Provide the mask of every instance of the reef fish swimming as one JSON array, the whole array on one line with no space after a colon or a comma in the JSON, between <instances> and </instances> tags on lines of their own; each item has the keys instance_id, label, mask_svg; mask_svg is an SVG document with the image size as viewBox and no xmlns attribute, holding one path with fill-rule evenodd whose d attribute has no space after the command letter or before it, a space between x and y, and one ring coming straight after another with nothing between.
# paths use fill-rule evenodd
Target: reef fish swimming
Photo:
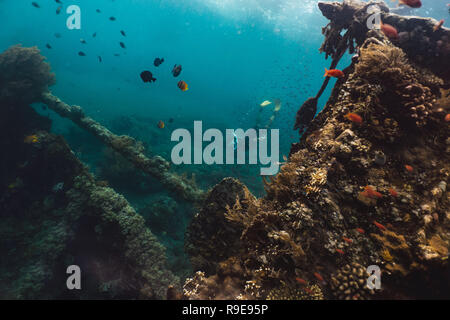
<instances>
[{"instance_id":1,"label":"reef fish swimming","mask_svg":"<svg viewBox=\"0 0 450 320\"><path fill-rule=\"evenodd\" d=\"M158 67L159 66L164 62L164 58L155 58L154 62L154 66Z\"/></svg>"},{"instance_id":2,"label":"reef fish swimming","mask_svg":"<svg viewBox=\"0 0 450 320\"><path fill-rule=\"evenodd\" d=\"M172 73L174 77L178 77L180 74L182 70L182 66L180 65L175 65L173 69L172 68Z\"/></svg>"},{"instance_id":3,"label":"reef fish swimming","mask_svg":"<svg viewBox=\"0 0 450 320\"><path fill-rule=\"evenodd\" d=\"M421 0L399 0L399 4L408 6L412 8L420 8L422 5Z\"/></svg>"},{"instance_id":4,"label":"reef fish swimming","mask_svg":"<svg viewBox=\"0 0 450 320\"><path fill-rule=\"evenodd\" d=\"M327 70L325 67L325 72L324 77L333 77L340 78L344 77L344 73L340 70L335 69Z\"/></svg>"},{"instance_id":5,"label":"reef fish swimming","mask_svg":"<svg viewBox=\"0 0 450 320\"><path fill-rule=\"evenodd\" d=\"M153 77L152 73L149 71L143 71L140 75L140 76L144 83L151 82L149 83L154 82L157 80L157 79Z\"/></svg>"},{"instance_id":6,"label":"reef fish swimming","mask_svg":"<svg viewBox=\"0 0 450 320\"><path fill-rule=\"evenodd\" d=\"M268 100L266 100L259 105L262 107L264 107L268 105L272 104L272 102Z\"/></svg>"},{"instance_id":7,"label":"reef fish swimming","mask_svg":"<svg viewBox=\"0 0 450 320\"><path fill-rule=\"evenodd\" d=\"M344 116L344 117L348 119L350 121L358 124L362 124L363 120L362 121L362 117L355 113L349 113Z\"/></svg>"},{"instance_id":8,"label":"reef fish swimming","mask_svg":"<svg viewBox=\"0 0 450 320\"><path fill-rule=\"evenodd\" d=\"M398 37L398 32L396 28L388 24L383 24L385 23L381 22L380 27L381 31L390 39L397 39Z\"/></svg>"},{"instance_id":9,"label":"reef fish swimming","mask_svg":"<svg viewBox=\"0 0 450 320\"><path fill-rule=\"evenodd\" d=\"M188 90L188 86L186 82L182 80L178 82L178 86L182 91L186 91Z\"/></svg>"}]
</instances>

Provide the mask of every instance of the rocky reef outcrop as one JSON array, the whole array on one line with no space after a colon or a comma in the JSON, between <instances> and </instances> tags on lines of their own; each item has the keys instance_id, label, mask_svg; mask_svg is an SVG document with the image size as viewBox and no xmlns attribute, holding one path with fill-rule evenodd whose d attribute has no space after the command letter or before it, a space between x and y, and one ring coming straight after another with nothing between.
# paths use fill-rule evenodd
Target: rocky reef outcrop
<instances>
[{"instance_id":1,"label":"rocky reef outcrop","mask_svg":"<svg viewBox=\"0 0 450 320\"><path fill-rule=\"evenodd\" d=\"M218 252L210 258L211 264L186 281L184 288L184 296L190 299L205 298L212 299L223 298L246 299L389 299L450 298L450 268L448 259L450 247L450 194L448 188L450 169L450 130L447 116L450 112L448 68L437 68L450 62L447 52L439 51L437 42L448 35L448 28L431 35L434 20L393 15L382 8L382 20L397 27L399 31L411 33L406 42L391 41L378 30L368 30L359 19L366 4L358 1L318 3L324 15L333 21L324 32L326 39L322 51L338 56L355 41L356 45L350 51L358 52L345 72L345 77L337 82L325 108L312 122L299 142L293 145L288 162L282 166L280 173L265 183L267 194L264 198L242 201L242 196L228 201L229 206L221 219L221 239L237 239L236 230L241 233L232 251L223 256L221 247L206 230L220 225L206 219L194 220L196 235L196 252ZM368 266L377 266L381 272L381 289L367 288ZM218 200L214 196L222 187L220 183L212 192L200 213L214 207ZM431 41L432 45L425 47L440 55L421 54L420 41ZM347 41L338 35L344 29L349 32ZM430 63L421 57L432 56Z\"/></svg>"}]
</instances>

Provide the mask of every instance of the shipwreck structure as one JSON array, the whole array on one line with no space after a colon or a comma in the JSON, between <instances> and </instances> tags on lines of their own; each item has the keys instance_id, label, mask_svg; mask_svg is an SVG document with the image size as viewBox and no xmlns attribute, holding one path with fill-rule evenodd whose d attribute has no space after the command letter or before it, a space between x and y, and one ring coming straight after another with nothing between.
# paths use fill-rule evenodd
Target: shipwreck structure
<instances>
[{"instance_id":1,"label":"shipwreck structure","mask_svg":"<svg viewBox=\"0 0 450 320\"><path fill-rule=\"evenodd\" d=\"M323 30L325 40L320 50L336 64L347 51L354 55L351 65L344 70L345 76L337 82L324 109L313 119L317 100L327 83L299 110L296 127L305 131L299 142L292 145L290 156L278 175L265 182L266 196L258 199L238 180L228 177L207 193L170 171L167 161L157 156L148 157L139 143L130 137L116 135L85 114L81 107L68 105L50 93L49 89L55 78L37 48L12 47L0 55L0 142L3 154L0 158L0 213L2 220L0 227L0 298L21 298L264 299L357 299L450 298L450 190L450 129L448 119L450 111L450 29L435 28L436 20L392 14L382 1L365 2L354 0L339 2L319 2L319 9L330 22ZM32 102L41 102L87 131L182 198L202 205L187 230L185 248L195 272L189 279L180 279L168 270L164 248L125 199L93 176L71 151L63 138L49 133L50 122L29 107ZM81 297L62 289L60 283L65 281L65 267L80 260L86 268L87 281ZM376 8L382 20L398 29L398 39L388 39L380 30L367 28L367 20L375 12L368 7ZM381 288L371 288L366 285L369 266L375 266L381 271ZM351 121L350 113L358 114L362 121Z\"/></svg>"}]
</instances>

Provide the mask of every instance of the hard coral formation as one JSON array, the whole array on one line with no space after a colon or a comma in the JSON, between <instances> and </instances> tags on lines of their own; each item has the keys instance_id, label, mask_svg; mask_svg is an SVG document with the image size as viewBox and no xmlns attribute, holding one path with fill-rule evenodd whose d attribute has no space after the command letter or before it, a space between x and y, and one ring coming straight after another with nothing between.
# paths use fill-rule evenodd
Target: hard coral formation
<instances>
[{"instance_id":1,"label":"hard coral formation","mask_svg":"<svg viewBox=\"0 0 450 320\"><path fill-rule=\"evenodd\" d=\"M193 269L206 271L209 273L215 273L217 267L217 263L235 254L240 246L240 234L242 231L242 226L232 226L228 220L229 218L227 209L236 204L236 200L239 199L240 206L247 209L248 205L255 200L248 189L241 183L235 179L227 178L210 191L203 207L194 217L186 233L186 242L185 247L186 251L190 256ZM240 220L245 218L238 215L233 219Z\"/></svg>"},{"instance_id":2,"label":"hard coral formation","mask_svg":"<svg viewBox=\"0 0 450 320\"><path fill-rule=\"evenodd\" d=\"M426 125L428 119L432 114L433 105L437 100L440 94L439 89L444 84L442 80L430 73L424 70L418 70L409 64L405 54L401 49L391 45L370 43L367 46L361 49L359 60L355 67L355 72L361 80L371 83L371 85L379 85L383 87L378 103L382 103L392 110L392 114L396 115L398 120L403 120L405 114L419 127ZM359 109L367 115L369 111L364 109L363 104ZM376 108L376 103L371 105Z\"/></svg>"},{"instance_id":3,"label":"hard coral formation","mask_svg":"<svg viewBox=\"0 0 450 320\"><path fill-rule=\"evenodd\" d=\"M418 59L415 49L390 42L377 31L364 29L366 13L360 10L364 5L358 1L346 2L318 3L323 13L332 20L332 28L354 28L350 34L360 47L360 52L346 71L346 78L338 81L324 110L312 121L300 142L293 145L288 161L276 176L265 182L266 196L261 199L253 199L242 206L242 196L230 191L226 206L221 206L220 225L204 218L194 221L197 241L195 252L209 251L208 259L216 266L230 257L238 261L242 269L241 277L233 281L241 290L240 297L259 299L270 297L297 297L298 287L296 281L319 286L325 298L348 299L450 297L450 287L448 253L450 248L448 207L450 199L447 187L450 173L449 148L449 127L444 118L450 108L445 93L449 79L445 73ZM368 291L362 279L367 280L366 268L371 265L378 265L382 271L381 290ZM336 58L351 45L346 39L333 43L329 43L322 48ZM211 236L220 233L222 239L234 239L233 249L222 256L224 244ZM410 29L413 18L391 15L392 22ZM201 212L216 208L214 197L209 197ZM357 123L348 120L348 113L358 114L362 120ZM217 268L208 268L208 278L215 277ZM204 232L211 225L220 226L220 231ZM446 65L450 60L440 56L436 59ZM196 270L204 270L205 263L196 265ZM424 28L429 28L428 20L424 20Z\"/></svg>"},{"instance_id":4,"label":"hard coral formation","mask_svg":"<svg viewBox=\"0 0 450 320\"><path fill-rule=\"evenodd\" d=\"M25 145L19 141L4 156L5 160L12 159L19 167L12 170L22 182L12 187L2 185L0 203L2 222L0 229L2 261L0 265L0 297L5 298L101 298L143 298L139 292L146 288L146 298L163 298L168 284L178 285L178 279L167 269L164 248L145 226L143 218L137 214L124 198L109 188L100 186L73 154L62 138L40 131L38 135L40 144ZM73 264L79 265L83 273L83 290L70 292L64 289L66 267ZM2 126L2 137L15 140L8 133L12 132L8 126ZM13 119L22 115L15 113L8 114L12 124L16 123ZM2 181L9 181L8 177L3 176Z\"/></svg>"},{"instance_id":5,"label":"hard coral formation","mask_svg":"<svg viewBox=\"0 0 450 320\"><path fill-rule=\"evenodd\" d=\"M333 294L337 299L344 300L362 300L370 298L370 296L375 294L375 290L367 288L367 280L370 275L366 272L366 268L358 263L354 262L351 264L347 264L340 268L331 278L331 286Z\"/></svg>"},{"instance_id":6,"label":"hard coral formation","mask_svg":"<svg viewBox=\"0 0 450 320\"><path fill-rule=\"evenodd\" d=\"M49 86L53 85L55 81L54 75L50 70L50 65L47 63L37 47L26 48L16 45L3 52L0 56L0 102L15 102L19 101L25 104L39 101L40 96L42 92L47 91Z\"/></svg>"}]
</instances>

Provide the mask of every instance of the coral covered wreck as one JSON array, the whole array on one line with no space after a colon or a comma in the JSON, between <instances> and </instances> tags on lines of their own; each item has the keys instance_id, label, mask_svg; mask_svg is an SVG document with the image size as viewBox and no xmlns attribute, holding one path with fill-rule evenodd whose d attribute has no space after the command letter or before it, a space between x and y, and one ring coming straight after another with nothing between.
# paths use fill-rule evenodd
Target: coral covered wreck
<instances>
[{"instance_id":1,"label":"coral covered wreck","mask_svg":"<svg viewBox=\"0 0 450 320\"><path fill-rule=\"evenodd\" d=\"M322 51L339 60L345 50L357 54L345 72L346 76L338 81L324 110L313 120L299 143L293 145L289 159L278 175L266 183L267 196L257 200L236 180L225 180L211 191L206 204L194 219L188 232L187 249L198 272L184 284L184 296L190 299L352 299L450 298L450 270L448 261L450 244L450 200L448 188L450 169L450 128L445 116L450 112L449 29L443 29L433 32L434 20L390 14L384 2L376 2L382 19L399 30L400 38L391 41L378 30L369 30L365 23L369 16L366 3L355 1L345 2L319 2L319 8L331 22L324 30L325 40ZM368 266L375 266L381 270L381 288L367 287ZM361 121L351 121L349 114L356 114ZM209 225L221 226L213 229Z\"/></svg>"},{"instance_id":2,"label":"coral covered wreck","mask_svg":"<svg viewBox=\"0 0 450 320\"><path fill-rule=\"evenodd\" d=\"M312 120L315 107L298 112L299 128L306 129L300 141L292 146L290 156L278 175L265 182L266 196L258 199L238 179L226 178L206 195L193 184L170 171L167 161L158 157L148 158L140 144L129 137L116 135L85 115L80 107L67 105L48 91L55 79L37 48L12 47L0 56L0 143L3 154L0 158L0 255L0 298L45 298L294 299L353 299L450 298L449 250L450 246L450 193L448 188L450 171L450 130L447 118L450 111L450 30L444 28L434 31L435 20L394 15L381 0L370 3L355 1L319 2L319 8L331 23L323 29L325 40L321 49L336 64L347 51L355 55L343 78L339 79L325 108ZM58 113L90 132L142 171L153 176L180 198L203 204L187 229L185 248L196 273L182 282L168 269L164 248L125 199L93 176L77 158L63 139L50 133L50 122L29 107L32 102L43 102ZM377 6L382 20L398 29L400 37L390 40L378 30L367 29L368 6ZM74 261L81 264L86 279L82 293L65 290L66 270ZM374 266L381 271L381 288L367 287L368 266Z\"/></svg>"}]
</instances>

